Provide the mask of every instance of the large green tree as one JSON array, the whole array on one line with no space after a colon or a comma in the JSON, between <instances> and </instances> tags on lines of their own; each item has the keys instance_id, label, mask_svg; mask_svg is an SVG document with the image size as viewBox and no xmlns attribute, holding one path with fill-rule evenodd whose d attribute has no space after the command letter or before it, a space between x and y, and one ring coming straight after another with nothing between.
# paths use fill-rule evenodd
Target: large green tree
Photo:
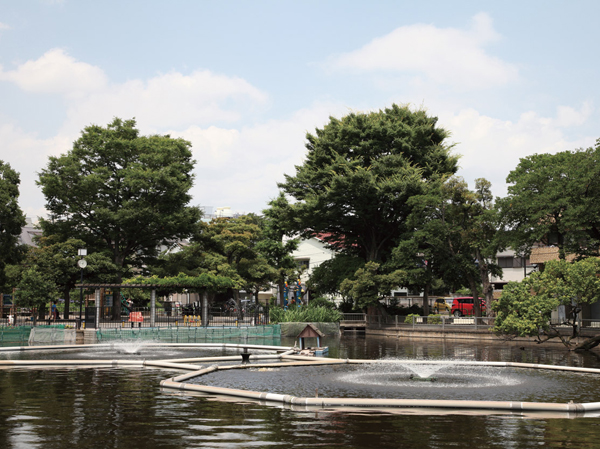
<instances>
[{"instance_id":1,"label":"large green tree","mask_svg":"<svg viewBox=\"0 0 600 449\"><path fill-rule=\"evenodd\" d=\"M503 241L499 237L497 228L498 216L492 199L490 182L482 178L476 179L474 191L470 190L467 184L462 178L454 176L442 182L431 183L423 195L415 196L409 201L413 206L413 211L408 220L412 230L394 251L391 264L407 270L409 283L422 288L427 293L434 279L441 279L450 288L468 287L474 297L478 297L481 285L487 302L487 311L491 310L492 295L493 291L490 281L490 275L501 275L501 269L495 264L495 256L503 247ZM476 316L481 316L481 308L477 300L473 309ZM426 300L425 299L424 308L427 314Z\"/></svg>"},{"instance_id":2,"label":"large green tree","mask_svg":"<svg viewBox=\"0 0 600 449\"><path fill-rule=\"evenodd\" d=\"M140 136L135 120L123 120L116 118L105 127L94 125L85 128L68 153L58 157L51 157L48 164L40 173L38 182L45 196L49 218L40 222L45 235L59 235L62 239L77 238L85 242L89 253L95 251L107 251L118 268L113 281L119 284L128 266L143 267L154 260L160 245L172 240L188 237L200 216L199 208L188 206L191 199L189 192L193 182L193 162L189 142L166 135ZM116 300L113 305L113 318L119 318L121 305Z\"/></svg>"},{"instance_id":3,"label":"large green tree","mask_svg":"<svg viewBox=\"0 0 600 449\"><path fill-rule=\"evenodd\" d=\"M38 312L38 319L44 319L46 312L46 306L49 302L58 299L58 290L56 285L48 274L43 271L40 267L34 265L26 268L21 274L19 283L17 285L19 306L35 308Z\"/></svg>"},{"instance_id":4,"label":"large green tree","mask_svg":"<svg viewBox=\"0 0 600 449\"><path fill-rule=\"evenodd\" d=\"M80 258L77 250L86 246L82 240L75 239L59 240L57 236L50 236L38 238L38 246L29 249L25 262L26 267L36 266L43 273L46 279L52 281L65 301L64 312L64 318L69 319L71 291L75 289L75 285L80 282L83 273L85 280L93 279L97 281L110 282L111 275L117 269L105 253L98 252L92 253L85 257L88 266L82 271L76 263Z\"/></svg>"},{"instance_id":5,"label":"large green tree","mask_svg":"<svg viewBox=\"0 0 600 449\"><path fill-rule=\"evenodd\" d=\"M367 113L352 113L340 119L333 118L321 129L316 129L316 134L307 134L307 153L305 162L296 168L295 176L286 175L285 181L278 186L297 201L291 206L287 225L304 237L318 236L338 251L357 256L367 261L385 261L406 228L406 219L411 210L407 201L411 196L421 193L425 184L431 180L454 173L457 168L457 157L450 155L449 146L444 142L449 132L437 126L437 118L429 116L425 111L393 105L388 109Z\"/></svg>"},{"instance_id":6,"label":"large green tree","mask_svg":"<svg viewBox=\"0 0 600 449\"><path fill-rule=\"evenodd\" d=\"M526 336L535 337L540 343L556 337L560 339L568 348L578 350L588 350L600 344L600 335L593 336L577 345L572 344L580 334L578 318L583 306L596 302L600 297L600 259L596 257L589 257L572 263L562 260L548 262L544 271L534 273L520 282L510 282L503 290L501 297L494 305L497 315L495 321L495 331L507 337ZM551 322L552 314L559 306L564 306L569 311L562 322ZM560 329L565 325L569 325L573 331L566 336Z\"/></svg>"},{"instance_id":7,"label":"large green tree","mask_svg":"<svg viewBox=\"0 0 600 449\"><path fill-rule=\"evenodd\" d=\"M508 196L501 200L501 206L506 225L510 232L512 246L524 253L528 253L533 245L540 242L555 245L559 248L559 257L564 259L567 253L586 255L597 253L600 246L600 139L594 147L582 150L560 152L553 155L547 154L537 154L520 159L519 165L507 176L507 182L511 184L508 188Z\"/></svg>"},{"instance_id":8,"label":"large green tree","mask_svg":"<svg viewBox=\"0 0 600 449\"><path fill-rule=\"evenodd\" d=\"M5 270L5 264L16 262L20 254L18 241L22 228L26 222L25 217L18 204L20 178L18 173L7 163L0 161L0 254L3 254L0 258L0 292L6 283Z\"/></svg>"},{"instance_id":9,"label":"large green tree","mask_svg":"<svg viewBox=\"0 0 600 449\"><path fill-rule=\"evenodd\" d=\"M278 301L279 305L283 306L284 297L283 299L285 282L292 279L297 279L298 273L298 267L297 263L292 256L293 251L297 249L298 245L298 240L290 237L286 224L288 219L289 211L289 204L281 193L278 197L269 202L269 207L263 211L264 216L260 222L261 236L256 246L257 251L265 258L267 262L275 271L274 279L278 287Z\"/></svg>"},{"instance_id":10,"label":"large green tree","mask_svg":"<svg viewBox=\"0 0 600 449\"><path fill-rule=\"evenodd\" d=\"M159 276L174 276L180 273L190 276L200 276L204 274L209 274L231 279L233 287L230 287L230 293L238 303L240 289L257 294L260 290L269 287L271 283L277 279L277 270L269 262L266 256L261 252L260 243L264 237L261 231L261 217L250 214L234 218L217 218L208 223L200 224L200 229L190 243L179 251L163 255L157 268L152 271Z\"/></svg>"},{"instance_id":11,"label":"large green tree","mask_svg":"<svg viewBox=\"0 0 600 449\"><path fill-rule=\"evenodd\" d=\"M356 271L365 266L365 261L357 257L342 254L338 254L329 260L323 262L313 270L308 282L308 287L318 296L337 296L342 295L341 285L345 279L355 280Z\"/></svg>"},{"instance_id":12,"label":"large green tree","mask_svg":"<svg viewBox=\"0 0 600 449\"><path fill-rule=\"evenodd\" d=\"M369 260L364 267L357 270L354 279L347 279L343 281L340 287L342 293L347 296L352 298L354 303L355 308L365 310L371 306L379 307L381 299L390 294L391 290L404 282L405 272L401 270L397 270L390 273L380 272L380 264Z\"/></svg>"}]
</instances>

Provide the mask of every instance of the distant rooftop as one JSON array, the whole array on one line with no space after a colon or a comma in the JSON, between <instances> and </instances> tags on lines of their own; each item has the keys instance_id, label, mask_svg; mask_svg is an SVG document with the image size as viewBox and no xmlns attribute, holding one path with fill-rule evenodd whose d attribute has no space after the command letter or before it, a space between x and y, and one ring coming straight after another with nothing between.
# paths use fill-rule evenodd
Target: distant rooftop
<instances>
[{"instance_id":1,"label":"distant rooftop","mask_svg":"<svg viewBox=\"0 0 600 449\"><path fill-rule=\"evenodd\" d=\"M36 247L37 246L33 240L35 236L42 236L42 231L37 227L37 223L33 223L33 221L30 217L26 217L26 225L22 228L20 237L19 238L19 243L27 245Z\"/></svg>"}]
</instances>

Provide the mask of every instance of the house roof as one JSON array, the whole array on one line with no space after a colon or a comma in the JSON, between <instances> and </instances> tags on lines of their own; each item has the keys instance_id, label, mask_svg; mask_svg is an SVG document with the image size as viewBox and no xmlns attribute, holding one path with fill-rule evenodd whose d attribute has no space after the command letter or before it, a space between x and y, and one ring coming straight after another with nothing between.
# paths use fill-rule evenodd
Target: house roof
<instances>
[{"instance_id":1,"label":"house roof","mask_svg":"<svg viewBox=\"0 0 600 449\"><path fill-rule=\"evenodd\" d=\"M310 323L300 332L300 334L296 337L299 338L322 337L324 337L324 335L317 327Z\"/></svg>"}]
</instances>

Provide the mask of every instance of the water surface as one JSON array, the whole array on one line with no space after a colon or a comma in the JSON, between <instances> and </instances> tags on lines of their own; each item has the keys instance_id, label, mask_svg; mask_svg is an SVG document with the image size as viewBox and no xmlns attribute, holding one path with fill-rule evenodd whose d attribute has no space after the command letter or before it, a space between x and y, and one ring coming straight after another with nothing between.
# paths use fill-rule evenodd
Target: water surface
<instances>
[{"instance_id":1,"label":"water surface","mask_svg":"<svg viewBox=\"0 0 600 449\"><path fill-rule=\"evenodd\" d=\"M334 448L341 447L372 448L540 448L596 448L600 439L600 418L562 419L547 418L525 419L519 416L501 415L482 416L460 415L384 414L373 412L303 412L235 400L224 401L185 395L160 389L159 381L176 373L166 370L136 369L86 368L82 369L22 369L0 370L0 448L138 448L229 447ZM493 344L470 341L453 343L436 340L405 340L352 337L329 341L332 356L359 358L407 358L517 361L577 366L600 367L598 353L582 355L567 353L558 345L520 347L514 344ZM555 378L556 373L542 373L549 385L547 394L560 398L587 394L587 389L594 389L596 377L585 375L592 384ZM285 374L272 377L277 384L297 388L306 374ZM479 394L467 385L456 389L467 398ZM251 383L251 377L243 374L242 382ZM486 388L479 388L482 395Z\"/></svg>"}]
</instances>

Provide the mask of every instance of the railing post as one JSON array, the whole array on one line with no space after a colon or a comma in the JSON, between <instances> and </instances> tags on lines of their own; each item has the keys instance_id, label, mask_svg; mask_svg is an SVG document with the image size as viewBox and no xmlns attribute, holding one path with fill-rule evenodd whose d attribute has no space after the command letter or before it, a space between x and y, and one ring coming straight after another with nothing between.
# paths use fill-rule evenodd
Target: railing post
<instances>
[{"instance_id":1,"label":"railing post","mask_svg":"<svg viewBox=\"0 0 600 449\"><path fill-rule=\"evenodd\" d=\"M395 328L399 327L398 326L398 315L395 315Z\"/></svg>"},{"instance_id":2,"label":"railing post","mask_svg":"<svg viewBox=\"0 0 600 449\"><path fill-rule=\"evenodd\" d=\"M208 315L208 302L207 293L205 289L202 294L202 307L201 324L204 328L208 326L209 313Z\"/></svg>"},{"instance_id":3,"label":"railing post","mask_svg":"<svg viewBox=\"0 0 600 449\"><path fill-rule=\"evenodd\" d=\"M95 292L95 297L96 315L96 319L95 328L98 329L100 328L100 289L96 287Z\"/></svg>"},{"instance_id":4,"label":"railing post","mask_svg":"<svg viewBox=\"0 0 600 449\"><path fill-rule=\"evenodd\" d=\"M445 326L445 316L443 315L441 315L442 325L442 329L444 332Z\"/></svg>"},{"instance_id":5,"label":"railing post","mask_svg":"<svg viewBox=\"0 0 600 449\"><path fill-rule=\"evenodd\" d=\"M151 292L151 300L150 321L150 325L151 327L155 327L155 323L156 305L156 290L154 287Z\"/></svg>"},{"instance_id":6,"label":"railing post","mask_svg":"<svg viewBox=\"0 0 600 449\"><path fill-rule=\"evenodd\" d=\"M476 316L474 317L475 329L476 331L478 328L478 318L481 318Z\"/></svg>"}]
</instances>

